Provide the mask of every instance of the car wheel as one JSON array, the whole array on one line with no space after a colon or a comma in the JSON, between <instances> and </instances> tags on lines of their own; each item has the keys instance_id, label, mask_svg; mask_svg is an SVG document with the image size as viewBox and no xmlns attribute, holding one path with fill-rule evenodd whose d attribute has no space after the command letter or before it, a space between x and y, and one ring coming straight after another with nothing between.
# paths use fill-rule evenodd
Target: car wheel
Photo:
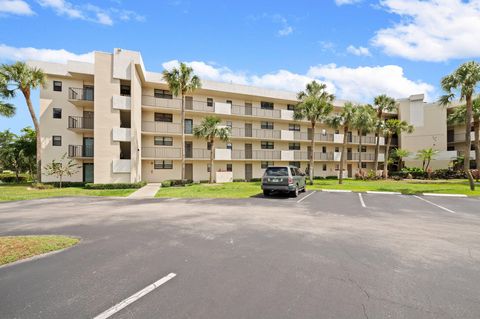
<instances>
[{"instance_id":1,"label":"car wheel","mask_svg":"<svg viewBox=\"0 0 480 319\"><path fill-rule=\"evenodd\" d=\"M302 189L302 192L306 192L306 187L305 185Z\"/></svg>"},{"instance_id":2,"label":"car wheel","mask_svg":"<svg viewBox=\"0 0 480 319\"><path fill-rule=\"evenodd\" d=\"M294 197L298 197L299 193L299 191L298 186L296 186L294 191L291 192L291 195Z\"/></svg>"},{"instance_id":3,"label":"car wheel","mask_svg":"<svg viewBox=\"0 0 480 319\"><path fill-rule=\"evenodd\" d=\"M269 196L270 195L270 191L268 190L263 190L263 195L265 196Z\"/></svg>"}]
</instances>

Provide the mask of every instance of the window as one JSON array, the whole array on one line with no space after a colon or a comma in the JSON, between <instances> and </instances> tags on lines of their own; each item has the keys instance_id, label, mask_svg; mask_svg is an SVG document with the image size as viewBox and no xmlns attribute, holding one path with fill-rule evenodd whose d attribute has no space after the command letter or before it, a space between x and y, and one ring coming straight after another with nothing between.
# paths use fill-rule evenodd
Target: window
<instances>
[{"instance_id":1,"label":"window","mask_svg":"<svg viewBox=\"0 0 480 319\"><path fill-rule=\"evenodd\" d=\"M322 153L327 153L327 149L326 146L322 146Z\"/></svg>"},{"instance_id":2,"label":"window","mask_svg":"<svg viewBox=\"0 0 480 319\"><path fill-rule=\"evenodd\" d=\"M207 164L207 172L210 172L211 171L211 167L210 164Z\"/></svg>"},{"instance_id":3,"label":"window","mask_svg":"<svg viewBox=\"0 0 480 319\"><path fill-rule=\"evenodd\" d=\"M447 146L447 151L454 151L455 150L455 146Z\"/></svg>"},{"instance_id":4,"label":"window","mask_svg":"<svg viewBox=\"0 0 480 319\"><path fill-rule=\"evenodd\" d=\"M338 171L339 169L339 164L336 164L335 166L335 170Z\"/></svg>"},{"instance_id":5,"label":"window","mask_svg":"<svg viewBox=\"0 0 480 319\"><path fill-rule=\"evenodd\" d=\"M367 147L366 146L362 146L361 148L361 152L367 152Z\"/></svg>"},{"instance_id":6,"label":"window","mask_svg":"<svg viewBox=\"0 0 480 319\"><path fill-rule=\"evenodd\" d=\"M173 144L173 138L171 137L159 136L155 136L154 139L154 145L167 146L172 146Z\"/></svg>"},{"instance_id":7,"label":"window","mask_svg":"<svg viewBox=\"0 0 480 319\"><path fill-rule=\"evenodd\" d=\"M264 169L268 168L270 166L274 166L274 162L264 161L262 161L261 164L261 168Z\"/></svg>"},{"instance_id":8,"label":"window","mask_svg":"<svg viewBox=\"0 0 480 319\"><path fill-rule=\"evenodd\" d=\"M273 110L274 108L274 104L273 102L269 102L261 101L261 109Z\"/></svg>"},{"instance_id":9,"label":"window","mask_svg":"<svg viewBox=\"0 0 480 319\"><path fill-rule=\"evenodd\" d=\"M170 91L166 90L158 89L154 89L154 95L156 98L171 99L173 98L172 93Z\"/></svg>"},{"instance_id":10,"label":"window","mask_svg":"<svg viewBox=\"0 0 480 319\"><path fill-rule=\"evenodd\" d=\"M339 130L335 130L335 134L339 134Z\"/></svg>"},{"instance_id":11,"label":"window","mask_svg":"<svg viewBox=\"0 0 480 319\"><path fill-rule=\"evenodd\" d=\"M287 104L287 110L289 110L294 111L295 107L295 105L291 104Z\"/></svg>"},{"instance_id":12,"label":"window","mask_svg":"<svg viewBox=\"0 0 480 319\"><path fill-rule=\"evenodd\" d=\"M339 152L339 147L335 147L335 152Z\"/></svg>"},{"instance_id":13,"label":"window","mask_svg":"<svg viewBox=\"0 0 480 319\"><path fill-rule=\"evenodd\" d=\"M226 171L228 172L232 172L233 169L232 164L226 164Z\"/></svg>"},{"instance_id":14,"label":"window","mask_svg":"<svg viewBox=\"0 0 480 319\"><path fill-rule=\"evenodd\" d=\"M300 168L300 162L296 161L292 161L288 163L290 164L288 165L293 166L297 168Z\"/></svg>"},{"instance_id":15,"label":"window","mask_svg":"<svg viewBox=\"0 0 480 319\"><path fill-rule=\"evenodd\" d=\"M130 96L131 94L131 87L128 85L120 85L120 95L123 96Z\"/></svg>"},{"instance_id":16,"label":"window","mask_svg":"<svg viewBox=\"0 0 480 319\"><path fill-rule=\"evenodd\" d=\"M362 168L366 169L367 167L367 163L366 162L362 162L361 164L361 168Z\"/></svg>"},{"instance_id":17,"label":"window","mask_svg":"<svg viewBox=\"0 0 480 319\"><path fill-rule=\"evenodd\" d=\"M159 113L155 112L154 116L154 120L156 121L163 122L173 122L173 115L168 113Z\"/></svg>"},{"instance_id":18,"label":"window","mask_svg":"<svg viewBox=\"0 0 480 319\"><path fill-rule=\"evenodd\" d=\"M212 144L209 142L207 142L207 150L211 150L212 148Z\"/></svg>"},{"instance_id":19,"label":"window","mask_svg":"<svg viewBox=\"0 0 480 319\"><path fill-rule=\"evenodd\" d=\"M232 105L233 104L232 100L226 100L226 103Z\"/></svg>"},{"instance_id":20,"label":"window","mask_svg":"<svg viewBox=\"0 0 480 319\"><path fill-rule=\"evenodd\" d=\"M232 150L232 144L231 143L227 143L226 146L227 149Z\"/></svg>"},{"instance_id":21,"label":"window","mask_svg":"<svg viewBox=\"0 0 480 319\"><path fill-rule=\"evenodd\" d=\"M193 134L193 120L191 119L186 119L184 120L185 126L185 134Z\"/></svg>"},{"instance_id":22,"label":"window","mask_svg":"<svg viewBox=\"0 0 480 319\"><path fill-rule=\"evenodd\" d=\"M261 141L261 149L274 149L274 142L268 141Z\"/></svg>"},{"instance_id":23,"label":"window","mask_svg":"<svg viewBox=\"0 0 480 319\"><path fill-rule=\"evenodd\" d=\"M56 91L61 92L62 90L62 82L60 81L53 81L53 90Z\"/></svg>"},{"instance_id":24,"label":"window","mask_svg":"<svg viewBox=\"0 0 480 319\"><path fill-rule=\"evenodd\" d=\"M154 163L154 169L173 169L173 161L171 160L155 160Z\"/></svg>"},{"instance_id":25,"label":"window","mask_svg":"<svg viewBox=\"0 0 480 319\"><path fill-rule=\"evenodd\" d=\"M53 108L53 118L56 119L61 119L62 117L62 109L60 108Z\"/></svg>"},{"instance_id":26,"label":"window","mask_svg":"<svg viewBox=\"0 0 480 319\"><path fill-rule=\"evenodd\" d=\"M60 136L52 136L52 145L55 146L61 146L62 144L62 137Z\"/></svg>"},{"instance_id":27,"label":"window","mask_svg":"<svg viewBox=\"0 0 480 319\"><path fill-rule=\"evenodd\" d=\"M226 126L230 128L231 130L232 128L232 121L227 121L226 124Z\"/></svg>"},{"instance_id":28,"label":"window","mask_svg":"<svg viewBox=\"0 0 480 319\"><path fill-rule=\"evenodd\" d=\"M322 164L322 169L323 171L327 171L327 164Z\"/></svg>"},{"instance_id":29,"label":"window","mask_svg":"<svg viewBox=\"0 0 480 319\"><path fill-rule=\"evenodd\" d=\"M300 150L300 143L289 143L289 150Z\"/></svg>"},{"instance_id":30,"label":"window","mask_svg":"<svg viewBox=\"0 0 480 319\"><path fill-rule=\"evenodd\" d=\"M273 122L263 121L261 123L261 129L274 129L274 124Z\"/></svg>"},{"instance_id":31,"label":"window","mask_svg":"<svg viewBox=\"0 0 480 319\"><path fill-rule=\"evenodd\" d=\"M209 107L213 107L214 104L213 99L214 98L207 98L207 106Z\"/></svg>"},{"instance_id":32,"label":"window","mask_svg":"<svg viewBox=\"0 0 480 319\"><path fill-rule=\"evenodd\" d=\"M270 176L288 176L288 168L284 167L271 167L266 170L265 175Z\"/></svg>"},{"instance_id":33,"label":"window","mask_svg":"<svg viewBox=\"0 0 480 319\"><path fill-rule=\"evenodd\" d=\"M298 124L289 124L289 131L300 131L300 125Z\"/></svg>"}]
</instances>

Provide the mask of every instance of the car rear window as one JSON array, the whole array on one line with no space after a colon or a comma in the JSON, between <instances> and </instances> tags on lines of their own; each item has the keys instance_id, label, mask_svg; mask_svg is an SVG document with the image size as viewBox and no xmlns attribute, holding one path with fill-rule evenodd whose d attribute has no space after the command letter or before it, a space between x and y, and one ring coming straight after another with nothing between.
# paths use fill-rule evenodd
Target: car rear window
<instances>
[{"instance_id":1,"label":"car rear window","mask_svg":"<svg viewBox=\"0 0 480 319\"><path fill-rule=\"evenodd\" d=\"M288 168L284 167L271 167L266 169L266 175L269 176L288 176Z\"/></svg>"}]
</instances>

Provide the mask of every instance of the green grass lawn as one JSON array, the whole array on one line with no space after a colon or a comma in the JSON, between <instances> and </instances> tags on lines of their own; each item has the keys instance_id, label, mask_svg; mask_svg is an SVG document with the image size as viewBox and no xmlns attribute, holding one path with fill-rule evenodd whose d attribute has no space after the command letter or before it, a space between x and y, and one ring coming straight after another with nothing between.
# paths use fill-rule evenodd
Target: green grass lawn
<instances>
[{"instance_id":1,"label":"green grass lawn","mask_svg":"<svg viewBox=\"0 0 480 319\"><path fill-rule=\"evenodd\" d=\"M49 235L47 236L10 236L0 237L0 265L9 263L37 255L62 249L72 246L78 243L80 239L63 236Z\"/></svg>"},{"instance_id":2,"label":"green grass lawn","mask_svg":"<svg viewBox=\"0 0 480 319\"><path fill-rule=\"evenodd\" d=\"M32 189L29 184L20 185L0 184L0 201L23 200L42 198L62 196L119 196L123 197L127 196L137 189L125 189L103 190L95 190L85 189L81 187L67 187L60 189L59 188L39 190L40 189Z\"/></svg>"},{"instance_id":3,"label":"green grass lawn","mask_svg":"<svg viewBox=\"0 0 480 319\"><path fill-rule=\"evenodd\" d=\"M337 180L315 180L313 186L307 185L307 190L336 189L352 190L357 192L372 191L385 191L400 192L404 194L433 193L464 194L471 196L480 196L480 183L474 192L470 191L466 180L433 180L429 181L415 180L409 180L395 181L391 180L383 181L374 181L344 180L343 184L339 185ZM246 198L258 195L262 193L259 182L246 183L236 182L237 183L216 184L212 185L204 184L195 184L184 187L176 187L162 188L157 192L156 197L185 198Z\"/></svg>"}]
</instances>

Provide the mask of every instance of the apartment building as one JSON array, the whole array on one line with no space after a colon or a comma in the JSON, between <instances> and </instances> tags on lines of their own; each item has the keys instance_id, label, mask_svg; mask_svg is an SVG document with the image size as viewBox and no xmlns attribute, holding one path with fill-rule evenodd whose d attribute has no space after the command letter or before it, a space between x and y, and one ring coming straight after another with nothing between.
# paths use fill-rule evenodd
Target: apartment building
<instances>
[{"instance_id":1,"label":"apartment building","mask_svg":"<svg viewBox=\"0 0 480 319\"><path fill-rule=\"evenodd\" d=\"M160 73L149 72L145 69L140 53L116 48L113 53L94 52L94 63L70 61L64 64L33 61L29 64L42 68L48 77L47 86L40 91L40 118L43 164L59 159L64 154L78 162L79 170L69 180L102 183L131 182L141 181L154 182L181 178L181 125L180 120L181 100L171 94ZM309 121L293 121L293 106L296 102L296 93L242 85L202 80L202 87L186 98L185 141L186 177L194 181L207 180L209 175L210 148L205 140L196 138L192 135L193 127L199 124L206 115L215 115L220 117L224 125L231 127L232 137L228 143L216 142L214 153L215 161L213 171L232 171L234 179L249 179L261 177L265 168L270 165L295 165L302 169L307 169L309 156L311 131ZM338 176L343 131L320 125L315 131L315 160L314 171L316 176ZM373 169L375 139L372 133L362 137L362 149L358 149L359 137L356 131L348 132L347 164L343 173L345 177L354 175L358 170L358 157L361 156L363 169ZM343 107L344 101L336 100L334 104L337 111ZM384 139L380 139L382 147L379 158L383 162ZM51 176L42 175L42 181L47 182L55 179ZM411 111L411 100L401 102ZM386 114L393 117L397 114Z\"/></svg>"}]
</instances>

